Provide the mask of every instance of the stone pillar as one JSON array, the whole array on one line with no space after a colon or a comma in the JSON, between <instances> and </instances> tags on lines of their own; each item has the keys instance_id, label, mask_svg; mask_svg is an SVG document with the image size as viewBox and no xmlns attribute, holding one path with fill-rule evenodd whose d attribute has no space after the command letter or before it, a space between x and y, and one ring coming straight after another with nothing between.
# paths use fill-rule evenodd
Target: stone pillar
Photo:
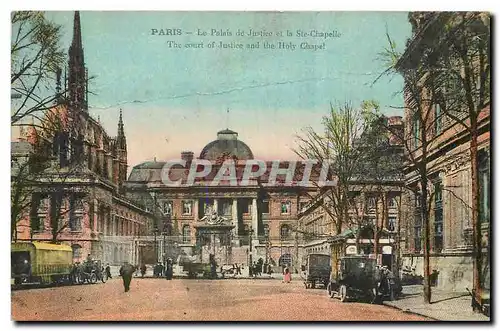
<instances>
[{"instance_id":1,"label":"stone pillar","mask_svg":"<svg viewBox=\"0 0 500 331\"><path fill-rule=\"evenodd\" d=\"M93 203L94 205L94 211L92 216L93 218L93 225L91 230L94 232L98 231L97 230L98 215L99 211L99 204L97 199L94 199Z\"/></svg>"},{"instance_id":2,"label":"stone pillar","mask_svg":"<svg viewBox=\"0 0 500 331\"><path fill-rule=\"evenodd\" d=\"M193 208L193 216L196 223L199 219L199 199L195 199L194 201Z\"/></svg>"},{"instance_id":3,"label":"stone pillar","mask_svg":"<svg viewBox=\"0 0 500 331\"><path fill-rule=\"evenodd\" d=\"M258 236L259 231L258 224L258 209L257 200L255 197L252 201L252 227L253 233L252 240L254 245L259 243Z\"/></svg>"},{"instance_id":4,"label":"stone pillar","mask_svg":"<svg viewBox=\"0 0 500 331\"><path fill-rule=\"evenodd\" d=\"M239 232L239 221L238 217L237 200L236 198L233 199L232 208L232 218L234 227L233 232L233 244L238 247L239 245L239 236L238 238Z\"/></svg>"},{"instance_id":5,"label":"stone pillar","mask_svg":"<svg viewBox=\"0 0 500 331\"><path fill-rule=\"evenodd\" d=\"M213 202L213 210L218 213L218 199L214 199Z\"/></svg>"},{"instance_id":6,"label":"stone pillar","mask_svg":"<svg viewBox=\"0 0 500 331\"><path fill-rule=\"evenodd\" d=\"M117 214L113 215L112 220L112 225L111 234L112 236L116 236L116 229L117 215L115 215Z\"/></svg>"}]
</instances>

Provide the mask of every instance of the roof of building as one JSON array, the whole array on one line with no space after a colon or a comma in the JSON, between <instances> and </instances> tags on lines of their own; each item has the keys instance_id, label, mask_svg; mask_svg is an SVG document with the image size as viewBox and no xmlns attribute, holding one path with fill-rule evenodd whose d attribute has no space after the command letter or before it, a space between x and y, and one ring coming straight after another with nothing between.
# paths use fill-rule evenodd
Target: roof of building
<instances>
[{"instance_id":1,"label":"roof of building","mask_svg":"<svg viewBox=\"0 0 500 331\"><path fill-rule=\"evenodd\" d=\"M244 160L253 159L253 154L250 148L243 142L237 138L238 133L229 129L218 131L217 135L217 139L206 145L202 150L200 154L200 159L205 159L214 161L218 160L231 159Z\"/></svg>"}]
</instances>

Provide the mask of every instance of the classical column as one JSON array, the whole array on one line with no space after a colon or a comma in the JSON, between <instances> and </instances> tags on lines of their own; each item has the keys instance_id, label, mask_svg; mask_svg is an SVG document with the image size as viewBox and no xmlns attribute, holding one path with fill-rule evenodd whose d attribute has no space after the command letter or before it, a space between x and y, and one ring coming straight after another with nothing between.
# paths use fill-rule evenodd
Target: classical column
<instances>
[{"instance_id":1,"label":"classical column","mask_svg":"<svg viewBox=\"0 0 500 331\"><path fill-rule=\"evenodd\" d=\"M214 199L213 202L213 210L218 213L218 199Z\"/></svg>"},{"instance_id":2,"label":"classical column","mask_svg":"<svg viewBox=\"0 0 500 331\"><path fill-rule=\"evenodd\" d=\"M258 235L259 231L258 224L258 213L257 200L255 197L252 201L252 224L253 236L252 241L253 239L254 243L258 244Z\"/></svg>"},{"instance_id":3,"label":"classical column","mask_svg":"<svg viewBox=\"0 0 500 331\"><path fill-rule=\"evenodd\" d=\"M195 199L194 201L193 208L193 216L195 221L198 221L199 219L199 199Z\"/></svg>"},{"instance_id":4,"label":"classical column","mask_svg":"<svg viewBox=\"0 0 500 331\"><path fill-rule=\"evenodd\" d=\"M95 232L97 231L97 227L99 208L99 204L97 199L95 199L93 201L94 207L93 216L92 214L93 219L92 222L92 231Z\"/></svg>"},{"instance_id":5,"label":"classical column","mask_svg":"<svg viewBox=\"0 0 500 331\"><path fill-rule=\"evenodd\" d=\"M236 198L233 199L232 208L232 218L234 227L233 232L233 243L237 246L239 246L239 236L238 238L239 232L239 221L238 217L237 200Z\"/></svg>"}]
</instances>

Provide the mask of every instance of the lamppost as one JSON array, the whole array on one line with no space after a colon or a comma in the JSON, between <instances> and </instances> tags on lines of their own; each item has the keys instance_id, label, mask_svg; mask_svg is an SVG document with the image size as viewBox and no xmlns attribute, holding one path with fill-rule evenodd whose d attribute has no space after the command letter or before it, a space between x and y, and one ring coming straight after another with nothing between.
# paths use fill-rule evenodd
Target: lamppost
<instances>
[{"instance_id":1,"label":"lamppost","mask_svg":"<svg viewBox=\"0 0 500 331\"><path fill-rule=\"evenodd\" d=\"M157 262L158 258L157 240L158 227L155 223L154 232L154 247L155 259L155 263Z\"/></svg>"},{"instance_id":2,"label":"lamppost","mask_svg":"<svg viewBox=\"0 0 500 331\"><path fill-rule=\"evenodd\" d=\"M252 258L252 240L254 231L252 228L252 226L250 226L249 235L249 276L251 277L253 276L252 263L253 265Z\"/></svg>"}]
</instances>

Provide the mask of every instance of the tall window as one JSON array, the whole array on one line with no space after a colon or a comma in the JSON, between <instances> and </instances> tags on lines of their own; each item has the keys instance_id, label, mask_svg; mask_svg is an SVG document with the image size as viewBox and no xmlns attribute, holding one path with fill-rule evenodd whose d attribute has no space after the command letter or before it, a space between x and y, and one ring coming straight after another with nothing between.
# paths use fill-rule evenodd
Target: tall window
<instances>
[{"instance_id":1,"label":"tall window","mask_svg":"<svg viewBox=\"0 0 500 331\"><path fill-rule=\"evenodd\" d=\"M269 200L263 200L261 205L261 209L262 213L267 214L269 213Z\"/></svg>"},{"instance_id":2,"label":"tall window","mask_svg":"<svg viewBox=\"0 0 500 331\"><path fill-rule=\"evenodd\" d=\"M218 206L220 215L227 216L231 216L232 212L232 201L227 199L221 199Z\"/></svg>"},{"instance_id":3,"label":"tall window","mask_svg":"<svg viewBox=\"0 0 500 331\"><path fill-rule=\"evenodd\" d=\"M388 219L388 223L387 228L389 231L395 231L396 227L396 217L392 216L391 215Z\"/></svg>"},{"instance_id":4,"label":"tall window","mask_svg":"<svg viewBox=\"0 0 500 331\"><path fill-rule=\"evenodd\" d=\"M72 255L73 259L80 259L81 257L81 246L77 244L74 244L71 246L72 250Z\"/></svg>"},{"instance_id":5,"label":"tall window","mask_svg":"<svg viewBox=\"0 0 500 331\"><path fill-rule=\"evenodd\" d=\"M184 243L186 243L190 242L191 238L191 233L190 226L188 225L184 225L182 229L182 239Z\"/></svg>"},{"instance_id":6,"label":"tall window","mask_svg":"<svg viewBox=\"0 0 500 331\"><path fill-rule=\"evenodd\" d=\"M391 208L395 208L397 207L396 198L397 197L390 197L392 196L388 197L388 207Z\"/></svg>"},{"instance_id":7,"label":"tall window","mask_svg":"<svg viewBox=\"0 0 500 331\"><path fill-rule=\"evenodd\" d=\"M367 207L370 209L372 209L376 207L376 201L375 197L368 197L367 200Z\"/></svg>"},{"instance_id":8,"label":"tall window","mask_svg":"<svg viewBox=\"0 0 500 331\"><path fill-rule=\"evenodd\" d=\"M421 202L421 198L419 194L418 193L415 197L414 204L415 205L414 212L414 250L417 254L421 251L422 247L422 227Z\"/></svg>"},{"instance_id":9,"label":"tall window","mask_svg":"<svg viewBox=\"0 0 500 331\"><path fill-rule=\"evenodd\" d=\"M280 230L280 234L281 240L289 240L291 237L291 228L289 225L285 224L281 226Z\"/></svg>"},{"instance_id":10,"label":"tall window","mask_svg":"<svg viewBox=\"0 0 500 331\"><path fill-rule=\"evenodd\" d=\"M442 127L442 115L441 106L438 104L437 103L434 107L435 114L434 119L434 124L435 134L437 135L441 133Z\"/></svg>"},{"instance_id":11,"label":"tall window","mask_svg":"<svg viewBox=\"0 0 500 331\"><path fill-rule=\"evenodd\" d=\"M35 194L32 194L31 204L30 219L31 230L34 232L40 232L44 230L44 220L43 215L39 212L43 209L42 207L42 203L43 201L41 195L37 193L33 193Z\"/></svg>"},{"instance_id":12,"label":"tall window","mask_svg":"<svg viewBox=\"0 0 500 331\"><path fill-rule=\"evenodd\" d=\"M480 204L479 209L479 221L482 223L486 223L490 221L490 159L488 153L484 151L479 151L479 187L480 193L479 200Z\"/></svg>"},{"instance_id":13,"label":"tall window","mask_svg":"<svg viewBox=\"0 0 500 331\"><path fill-rule=\"evenodd\" d=\"M442 185L440 181L434 183L434 203L435 201L434 210L434 252L438 252L442 251L443 247L443 216L442 193Z\"/></svg>"},{"instance_id":14,"label":"tall window","mask_svg":"<svg viewBox=\"0 0 500 331\"><path fill-rule=\"evenodd\" d=\"M80 198L76 196L71 196L70 200L69 223L69 227L71 231L77 231L81 230L81 222L83 211L83 207L82 202Z\"/></svg>"},{"instance_id":15,"label":"tall window","mask_svg":"<svg viewBox=\"0 0 500 331\"><path fill-rule=\"evenodd\" d=\"M414 116L413 127L414 145L414 147L418 147L420 138L420 121L417 115Z\"/></svg>"}]
</instances>

